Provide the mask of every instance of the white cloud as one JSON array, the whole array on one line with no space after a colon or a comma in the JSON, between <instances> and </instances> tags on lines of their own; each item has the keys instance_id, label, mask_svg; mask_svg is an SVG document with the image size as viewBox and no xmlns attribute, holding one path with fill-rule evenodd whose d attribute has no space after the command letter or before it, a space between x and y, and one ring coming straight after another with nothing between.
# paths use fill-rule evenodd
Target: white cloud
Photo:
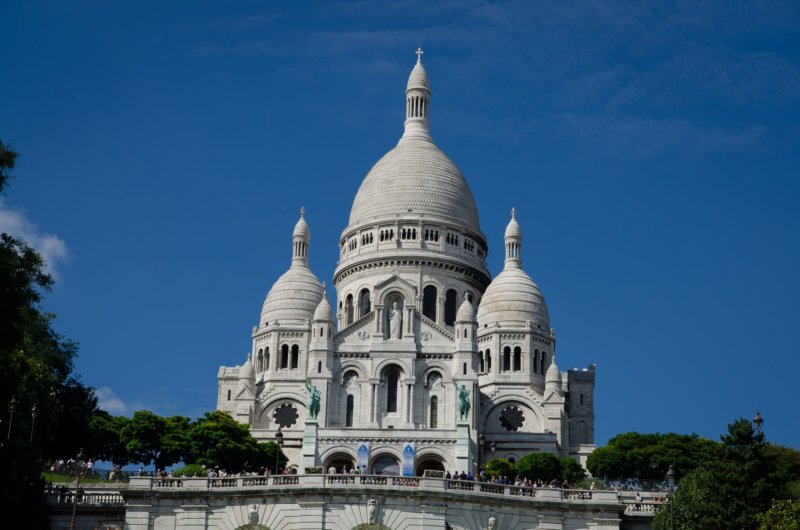
<instances>
[{"instance_id":1,"label":"white cloud","mask_svg":"<svg viewBox=\"0 0 800 530\"><path fill-rule=\"evenodd\" d=\"M24 241L33 248L44 258L47 270L51 275L58 277L55 268L57 263L65 261L70 256L65 242L57 236L52 234L42 233L36 225L27 219L22 211L10 209L0 199L0 232L7 233Z\"/></svg>"},{"instance_id":2,"label":"white cloud","mask_svg":"<svg viewBox=\"0 0 800 530\"><path fill-rule=\"evenodd\" d=\"M109 386L97 388L95 392L98 398L98 402L99 408L115 415L124 415L128 413L129 408L120 397L119 398Z\"/></svg>"}]
</instances>

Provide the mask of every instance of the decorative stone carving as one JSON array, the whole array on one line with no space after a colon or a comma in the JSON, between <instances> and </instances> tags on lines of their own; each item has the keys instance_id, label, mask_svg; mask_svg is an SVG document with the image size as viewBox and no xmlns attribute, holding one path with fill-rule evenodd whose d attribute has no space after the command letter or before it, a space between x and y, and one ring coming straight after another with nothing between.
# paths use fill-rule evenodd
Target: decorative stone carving
<instances>
[{"instance_id":1,"label":"decorative stone carving","mask_svg":"<svg viewBox=\"0 0 800 530\"><path fill-rule=\"evenodd\" d=\"M361 340L368 340L370 336L369 332L365 331L366 330L362 330L358 332L357 335Z\"/></svg>"},{"instance_id":2,"label":"decorative stone carving","mask_svg":"<svg viewBox=\"0 0 800 530\"><path fill-rule=\"evenodd\" d=\"M259 519L258 506L254 504L250 506L249 513L249 523L252 524L257 524L259 523Z\"/></svg>"},{"instance_id":3,"label":"decorative stone carving","mask_svg":"<svg viewBox=\"0 0 800 530\"><path fill-rule=\"evenodd\" d=\"M395 302L392 306L392 308L389 314L390 336L391 339L399 339L400 337L402 320L402 309L397 306L399 305Z\"/></svg>"},{"instance_id":4,"label":"decorative stone carving","mask_svg":"<svg viewBox=\"0 0 800 530\"><path fill-rule=\"evenodd\" d=\"M370 524L377 524L377 500L373 498L368 500L367 504L368 520Z\"/></svg>"},{"instance_id":5,"label":"decorative stone carving","mask_svg":"<svg viewBox=\"0 0 800 530\"><path fill-rule=\"evenodd\" d=\"M493 515L494 516L490 516L488 521L487 530L496 530L497 526L497 518Z\"/></svg>"}]
</instances>

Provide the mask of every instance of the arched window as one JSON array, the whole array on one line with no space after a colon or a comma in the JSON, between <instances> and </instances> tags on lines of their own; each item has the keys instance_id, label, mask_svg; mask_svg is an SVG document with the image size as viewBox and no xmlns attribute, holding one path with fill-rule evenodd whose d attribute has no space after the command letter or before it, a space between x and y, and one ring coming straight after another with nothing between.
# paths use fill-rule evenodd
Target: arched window
<instances>
[{"instance_id":1,"label":"arched window","mask_svg":"<svg viewBox=\"0 0 800 530\"><path fill-rule=\"evenodd\" d=\"M361 291L359 298L359 318L363 317L369 313L371 309L370 291L366 288Z\"/></svg>"},{"instance_id":2,"label":"arched window","mask_svg":"<svg viewBox=\"0 0 800 530\"><path fill-rule=\"evenodd\" d=\"M503 352L502 371L511 371L511 347L505 346Z\"/></svg>"},{"instance_id":3,"label":"arched window","mask_svg":"<svg viewBox=\"0 0 800 530\"><path fill-rule=\"evenodd\" d=\"M346 298L345 307L345 317L346 325L349 325L353 323L353 298L352 294L348 294Z\"/></svg>"},{"instance_id":4,"label":"arched window","mask_svg":"<svg viewBox=\"0 0 800 530\"><path fill-rule=\"evenodd\" d=\"M386 386L387 390L386 397L386 409L387 413L397 413L397 407L398 388L399 378L399 371L393 368L388 371L386 378Z\"/></svg>"},{"instance_id":5,"label":"arched window","mask_svg":"<svg viewBox=\"0 0 800 530\"><path fill-rule=\"evenodd\" d=\"M291 368L294 369L298 368L299 362L299 346L297 345L293 345L291 349Z\"/></svg>"},{"instance_id":6,"label":"arched window","mask_svg":"<svg viewBox=\"0 0 800 530\"><path fill-rule=\"evenodd\" d=\"M289 346L285 344L281 346L281 359L280 368L284 369L289 367Z\"/></svg>"},{"instance_id":7,"label":"arched window","mask_svg":"<svg viewBox=\"0 0 800 530\"><path fill-rule=\"evenodd\" d=\"M259 349L258 351L257 358L257 369L256 369L259 373L263 371L263 360L264 362L263 353L263 349Z\"/></svg>"},{"instance_id":8,"label":"arched window","mask_svg":"<svg viewBox=\"0 0 800 530\"><path fill-rule=\"evenodd\" d=\"M434 395L431 397L430 404L430 428L434 429L438 427L438 397Z\"/></svg>"},{"instance_id":9,"label":"arched window","mask_svg":"<svg viewBox=\"0 0 800 530\"><path fill-rule=\"evenodd\" d=\"M270 367L270 353L269 348L268 346L265 350L265 364L264 371L269 371Z\"/></svg>"},{"instance_id":10,"label":"arched window","mask_svg":"<svg viewBox=\"0 0 800 530\"><path fill-rule=\"evenodd\" d=\"M428 285L423 290L423 315L431 320L435 322L436 320L437 291L436 287L432 285Z\"/></svg>"},{"instance_id":11,"label":"arched window","mask_svg":"<svg viewBox=\"0 0 800 530\"><path fill-rule=\"evenodd\" d=\"M346 405L346 416L345 427L353 427L354 401L354 397L352 394L347 396Z\"/></svg>"},{"instance_id":12,"label":"arched window","mask_svg":"<svg viewBox=\"0 0 800 530\"><path fill-rule=\"evenodd\" d=\"M491 372L492 362L491 353L490 349L486 349L486 371L487 373Z\"/></svg>"},{"instance_id":13,"label":"arched window","mask_svg":"<svg viewBox=\"0 0 800 530\"><path fill-rule=\"evenodd\" d=\"M540 367L540 373L544 375L546 372L546 362L547 356L546 352L542 352L541 354Z\"/></svg>"},{"instance_id":14,"label":"arched window","mask_svg":"<svg viewBox=\"0 0 800 530\"><path fill-rule=\"evenodd\" d=\"M451 289L446 292L444 314L445 325L453 325L455 321L457 308L456 303L457 294L455 290Z\"/></svg>"},{"instance_id":15,"label":"arched window","mask_svg":"<svg viewBox=\"0 0 800 530\"><path fill-rule=\"evenodd\" d=\"M521 348L519 347L515 347L514 349L513 366L513 370L515 371L519 371L522 369L521 366Z\"/></svg>"},{"instance_id":16,"label":"arched window","mask_svg":"<svg viewBox=\"0 0 800 530\"><path fill-rule=\"evenodd\" d=\"M230 401L231 399L232 392L233 391L229 390L227 392L227 400Z\"/></svg>"},{"instance_id":17,"label":"arched window","mask_svg":"<svg viewBox=\"0 0 800 530\"><path fill-rule=\"evenodd\" d=\"M485 370L485 364L484 353L483 351L479 351L479 372L484 374Z\"/></svg>"},{"instance_id":18,"label":"arched window","mask_svg":"<svg viewBox=\"0 0 800 530\"><path fill-rule=\"evenodd\" d=\"M535 349L533 360L533 371L534 373L538 373L539 363L539 351Z\"/></svg>"}]
</instances>

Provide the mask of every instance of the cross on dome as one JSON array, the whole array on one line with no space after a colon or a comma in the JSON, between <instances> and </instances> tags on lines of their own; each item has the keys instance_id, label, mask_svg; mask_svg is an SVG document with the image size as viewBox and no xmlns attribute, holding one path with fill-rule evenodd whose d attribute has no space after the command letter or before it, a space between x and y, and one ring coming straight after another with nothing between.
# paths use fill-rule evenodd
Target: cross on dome
<instances>
[{"instance_id":1,"label":"cross on dome","mask_svg":"<svg viewBox=\"0 0 800 530\"><path fill-rule=\"evenodd\" d=\"M417 64L421 64L421 55L425 52L420 48L422 47L418 47L418 48L415 53L416 53L417 57L418 57Z\"/></svg>"},{"instance_id":2,"label":"cross on dome","mask_svg":"<svg viewBox=\"0 0 800 530\"><path fill-rule=\"evenodd\" d=\"M516 208L514 207L512 207L511 211L511 215L512 219L515 219L516 217Z\"/></svg>"},{"instance_id":3,"label":"cross on dome","mask_svg":"<svg viewBox=\"0 0 800 530\"><path fill-rule=\"evenodd\" d=\"M304 216L305 210L303 206L301 206L300 213L300 217L303 218L304 218Z\"/></svg>"}]
</instances>

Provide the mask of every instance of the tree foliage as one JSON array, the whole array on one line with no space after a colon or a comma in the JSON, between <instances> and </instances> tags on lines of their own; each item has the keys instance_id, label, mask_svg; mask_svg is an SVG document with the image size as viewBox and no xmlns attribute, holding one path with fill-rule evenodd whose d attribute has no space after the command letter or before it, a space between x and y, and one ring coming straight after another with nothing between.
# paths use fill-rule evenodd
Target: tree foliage
<instances>
[{"instance_id":1,"label":"tree foliage","mask_svg":"<svg viewBox=\"0 0 800 530\"><path fill-rule=\"evenodd\" d=\"M679 478L708 460L715 458L715 453L719 448L719 444L696 435L681 435L672 433L662 434L644 434L629 432L612 437L606 446L597 449L588 457L587 468L594 477L625 478L636 477L642 479L662 479L671 465Z\"/></svg>"},{"instance_id":2,"label":"tree foliage","mask_svg":"<svg viewBox=\"0 0 800 530\"><path fill-rule=\"evenodd\" d=\"M758 515L759 530L800 530L800 500L796 499L788 500L776 500L766 513Z\"/></svg>"},{"instance_id":3,"label":"tree foliage","mask_svg":"<svg viewBox=\"0 0 800 530\"><path fill-rule=\"evenodd\" d=\"M88 433L86 447L87 454L98 460L110 461L115 464L122 466L129 463L131 458L121 433L126 429L130 420L123 416L113 416L102 410L98 410L90 419L88 423Z\"/></svg>"},{"instance_id":4,"label":"tree foliage","mask_svg":"<svg viewBox=\"0 0 800 530\"><path fill-rule=\"evenodd\" d=\"M225 412L217 411L208 413L192 424L189 437L190 441L187 461L211 467L217 466L230 472L238 472L255 467L259 459L259 447L257 441L251 436L248 427L238 422Z\"/></svg>"},{"instance_id":5,"label":"tree foliage","mask_svg":"<svg viewBox=\"0 0 800 530\"><path fill-rule=\"evenodd\" d=\"M124 427L122 431L122 437L125 443L125 450L129 453L131 461L148 465L153 464L158 469L163 469L182 460L188 451L188 429L190 422L189 418L177 416L165 418L145 410L135 412L132 418Z\"/></svg>"},{"instance_id":6,"label":"tree foliage","mask_svg":"<svg viewBox=\"0 0 800 530\"><path fill-rule=\"evenodd\" d=\"M535 480L541 479L545 482L549 482L554 479L561 479L561 463L558 457L550 453L538 452L531 453L519 459L516 465L516 471L520 477Z\"/></svg>"},{"instance_id":7,"label":"tree foliage","mask_svg":"<svg viewBox=\"0 0 800 530\"><path fill-rule=\"evenodd\" d=\"M3 471L0 475L0 511L10 528L47 528L47 512L42 502L43 482L40 477L43 450L52 449L60 428L60 419L69 406L66 398L82 392L84 396L93 393L72 376L73 362L78 346L58 334L53 327L54 316L41 309L42 294L51 288L53 280L47 272L43 258L23 241L3 232L0 236L0 382L0 404L4 411L13 398L15 405L13 419L9 416L3 424L3 439L10 433L10 439L0 441L0 460L3 464ZM16 153L0 140L0 193L4 193L17 157Z\"/></svg>"},{"instance_id":8,"label":"tree foliage","mask_svg":"<svg viewBox=\"0 0 800 530\"><path fill-rule=\"evenodd\" d=\"M654 523L655 530L670 528L668 516L676 522L675 528L732 529L755 529L766 521L759 513L769 513L774 500L784 499L790 495L792 482L800 479L796 465L800 458L796 451L778 446L769 446L762 431L757 430L748 420L740 418L729 425L727 434L721 436L721 443L713 458L703 463L681 481L672 502L657 514ZM776 511L785 509L785 505L779 505Z\"/></svg>"},{"instance_id":9,"label":"tree foliage","mask_svg":"<svg viewBox=\"0 0 800 530\"><path fill-rule=\"evenodd\" d=\"M560 458L561 472L561 476L562 480L566 480L569 484L574 485L586 477L586 473L583 467L575 460L568 457Z\"/></svg>"},{"instance_id":10,"label":"tree foliage","mask_svg":"<svg viewBox=\"0 0 800 530\"><path fill-rule=\"evenodd\" d=\"M516 471L515 464L511 463L504 459L500 458L496 458L488 461L484 466L484 470L487 475L491 477L505 477L512 478L516 476Z\"/></svg>"}]
</instances>

